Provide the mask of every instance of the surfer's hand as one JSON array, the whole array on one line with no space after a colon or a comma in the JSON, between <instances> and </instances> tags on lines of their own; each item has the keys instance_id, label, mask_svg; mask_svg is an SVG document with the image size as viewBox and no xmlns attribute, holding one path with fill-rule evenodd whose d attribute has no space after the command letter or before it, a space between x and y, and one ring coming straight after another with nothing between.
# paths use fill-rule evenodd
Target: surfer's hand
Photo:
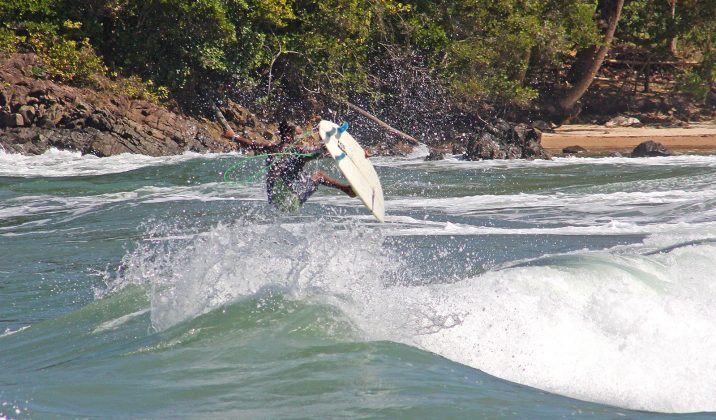
<instances>
[{"instance_id":1,"label":"surfer's hand","mask_svg":"<svg viewBox=\"0 0 716 420\"><path fill-rule=\"evenodd\" d=\"M235 137L235 133L232 128L227 128L223 135L223 136L228 139L232 139Z\"/></svg>"}]
</instances>

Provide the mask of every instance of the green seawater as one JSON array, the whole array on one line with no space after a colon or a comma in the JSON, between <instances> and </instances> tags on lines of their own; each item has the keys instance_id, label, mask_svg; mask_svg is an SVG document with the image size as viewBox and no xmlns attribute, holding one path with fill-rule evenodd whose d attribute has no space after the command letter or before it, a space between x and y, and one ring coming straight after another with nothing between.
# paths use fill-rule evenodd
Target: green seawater
<instances>
[{"instance_id":1,"label":"green seawater","mask_svg":"<svg viewBox=\"0 0 716 420\"><path fill-rule=\"evenodd\" d=\"M101 159L54 151L38 157L0 156L0 418L164 418L187 417L244 418L629 418L716 417L716 281L716 157L564 159L533 162L424 162L419 158L374 158L386 198L386 224L375 222L356 199L321 188L298 213L282 214L267 205L263 184L249 178L260 166L243 168L224 182L224 170L236 165L237 155L188 155L171 158L124 156ZM328 160L318 165L333 171Z\"/></svg>"}]
</instances>

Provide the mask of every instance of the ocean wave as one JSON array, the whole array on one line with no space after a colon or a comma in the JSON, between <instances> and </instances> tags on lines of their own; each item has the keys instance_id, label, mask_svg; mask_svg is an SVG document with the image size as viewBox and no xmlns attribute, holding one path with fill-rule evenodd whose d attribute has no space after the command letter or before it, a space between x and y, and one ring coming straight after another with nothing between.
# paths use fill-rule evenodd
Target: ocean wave
<instances>
[{"instance_id":1,"label":"ocean wave","mask_svg":"<svg viewBox=\"0 0 716 420\"><path fill-rule=\"evenodd\" d=\"M716 267L716 247L709 243L683 246L650 255L642 255L643 248L633 246L608 251L571 253L532 260L520 266L497 269L455 282L425 284L420 273L408 264L406 254L419 250L386 248L384 232L321 224L266 225L242 224L219 225L210 231L181 243L150 243L127 255L115 285L135 283L151 285L151 322L160 331L210 312L239 299L269 294L336 307L361 331L365 340L386 340L411 345L508 380L571 397L633 409L664 412L715 411L716 381L711 373L716 367L712 354L716 351L715 309L716 287L710 276Z\"/></svg>"},{"instance_id":2,"label":"ocean wave","mask_svg":"<svg viewBox=\"0 0 716 420\"><path fill-rule=\"evenodd\" d=\"M375 157L370 159L375 165L389 167L412 167L417 166L455 168L488 168L503 169L526 168L542 168L581 165L602 165L648 167L679 166L716 167L716 156L710 155L682 155L663 157L634 158L628 157L557 157L547 160L542 159L528 160L524 159L506 160L491 160L469 161L461 159L461 155L452 155L442 160L427 162L423 159L425 155L422 151L408 157Z\"/></svg>"},{"instance_id":3,"label":"ocean wave","mask_svg":"<svg viewBox=\"0 0 716 420\"><path fill-rule=\"evenodd\" d=\"M121 173L152 166L177 164L196 159L211 159L224 154L202 154L187 152L181 155L154 157L136 154L123 154L101 158L91 155L82 155L81 153L54 149L50 149L41 155L36 155L29 156L7 152L0 150L0 176L28 178L35 177L69 177L101 175Z\"/></svg>"}]
</instances>

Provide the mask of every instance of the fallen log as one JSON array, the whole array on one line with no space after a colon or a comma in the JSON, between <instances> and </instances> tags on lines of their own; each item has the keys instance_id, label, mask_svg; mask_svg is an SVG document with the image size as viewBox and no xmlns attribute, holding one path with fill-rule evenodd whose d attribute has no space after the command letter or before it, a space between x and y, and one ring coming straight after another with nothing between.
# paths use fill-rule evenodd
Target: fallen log
<instances>
[{"instance_id":1,"label":"fallen log","mask_svg":"<svg viewBox=\"0 0 716 420\"><path fill-rule=\"evenodd\" d=\"M418 140L407 134L389 125L368 112L356 105L346 101L348 108L353 110L370 120L387 131L405 140L412 145L416 145L420 144Z\"/></svg>"}]
</instances>

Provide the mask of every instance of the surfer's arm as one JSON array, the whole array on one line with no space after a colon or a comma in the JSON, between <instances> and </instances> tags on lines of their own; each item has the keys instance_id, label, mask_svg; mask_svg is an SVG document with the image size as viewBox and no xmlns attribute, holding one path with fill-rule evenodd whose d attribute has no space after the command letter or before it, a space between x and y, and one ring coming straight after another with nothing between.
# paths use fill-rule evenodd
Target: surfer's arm
<instances>
[{"instance_id":1,"label":"surfer's arm","mask_svg":"<svg viewBox=\"0 0 716 420\"><path fill-rule=\"evenodd\" d=\"M259 139L249 139L236 134L233 130L229 128L225 131L223 136L228 139L230 139L241 145L254 149L260 149L269 148L276 145L273 143L265 140Z\"/></svg>"},{"instance_id":2,"label":"surfer's arm","mask_svg":"<svg viewBox=\"0 0 716 420\"><path fill-rule=\"evenodd\" d=\"M295 148L297 152L302 154L313 155L308 159L314 159L321 158L330 157L330 155L325 147L320 146L315 148L307 148L301 147Z\"/></svg>"}]
</instances>

